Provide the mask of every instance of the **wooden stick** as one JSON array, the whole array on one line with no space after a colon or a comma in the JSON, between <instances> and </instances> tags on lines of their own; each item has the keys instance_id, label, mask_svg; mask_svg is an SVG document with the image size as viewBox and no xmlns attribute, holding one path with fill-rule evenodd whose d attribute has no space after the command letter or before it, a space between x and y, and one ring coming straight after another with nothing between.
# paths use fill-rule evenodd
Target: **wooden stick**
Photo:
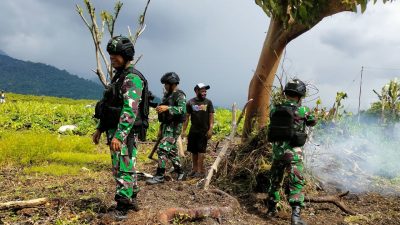
<instances>
[{"instance_id":1,"label":"wooden stick","mask_svg":"<svg viewBox=\"0 0 400 225\"><path fill-rule=\"evenodd\" d=\"M343 197L349 194L349 191L336 195L320 196L305 196L305 201L317 203L331 203L335 205L341 209L344 212L350 215L356 215L356 213L347 207L342 201L342 197Z\"/></svg>"},{"instance_id":2,"label":"wooden stick","mask_svg":"<svg viewBox=\"0 0 400 225\"><path fill-rule=\"evenodd\" d=\"M159 128L159 132L157 138L157 139L152 149L152 150L148 156L148 158L154 161L158 162L158 160L153 158L154 155L157 150L160 143L162 139L162 134L160 133L162 128L161 129L161 124Z\"/></svg>"},{"instance_id":3,"label":"wooden stick","mask_svg":"<svg viewBox=\"0 0 400 225\"><path fill-rule=\"evenodd\" d=\"M232 107L232 125L231 132L221 151L219 153L215 161L211 167L207 176L205 180L204 190L208 190L211 179L215 171L216 172L217 172L218 166L224 157L228 149L230 143L234 138L236 131L237 126L236 119L236 103L234 103Z\"/></svg>"},{"instance_id":4,"label":"wooden stick","mask_svg":"<svg viewBox=\"0 0 400 225\"><path fill-rule=\"evenodd\" d=\"M180 134L179 137L177 139L176 144L177 142L178 153L179 157L184 158L185 156L185 152L183 146L182 138Z\"/></svg>"},{"instance_id":5,"label":"wooden stick","mask_svg":"<svg viewBox=\"0 0 400 225\"><path fill-rule=\"evenodd\" d=\"M17 209L28 208L37 206L42 205L48 202L48 199L46 198L37 198L39 199L35 199L24 201L12 201L4 203L0 203L0 210L13 209Z\"/></svg>"}]
</instances>

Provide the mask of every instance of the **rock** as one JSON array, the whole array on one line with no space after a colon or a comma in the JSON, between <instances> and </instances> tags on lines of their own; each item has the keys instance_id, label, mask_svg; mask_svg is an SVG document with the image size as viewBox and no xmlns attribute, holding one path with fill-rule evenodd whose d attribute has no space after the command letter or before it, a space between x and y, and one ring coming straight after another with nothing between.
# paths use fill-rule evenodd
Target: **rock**
<instances>
[{"instance_id":1,"label":"rock","mask_svg":"<svg viewBox=\"0 0 400 225\"><path fill-rule=\"evenodd\" d=\"M86 168L87 167L82 167L81 170L83 172L90 172L90 169Z\"/></svg>"},{"instance_id":2,"label":"rock","mask_svg":"<svg viewBox=\"0 0 400 225\"><path fill-rule=\"evenodd\" d=\"M59 133L65 133L67 131L72 131L77 129L77 126L73 125L65 125L61 126L58 130Z\"/></svg>"}]
</instances>

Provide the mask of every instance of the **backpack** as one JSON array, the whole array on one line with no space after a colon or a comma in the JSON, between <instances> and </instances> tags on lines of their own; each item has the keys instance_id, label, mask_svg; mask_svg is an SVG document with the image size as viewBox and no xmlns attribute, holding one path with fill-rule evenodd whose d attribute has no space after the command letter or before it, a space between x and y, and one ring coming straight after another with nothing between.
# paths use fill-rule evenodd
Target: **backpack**
<instances>
[{"instance_id":1,"label":"backpack","mask_svg":"<svg viewBox=\"0 0 400 225\"><path fill-rule=\"evenodd\" d=\"M133 128L138 135L138 139L142 141L146 141L147 128L149 127L149 119L150 109L151 102L154 98L153 94L149 91L148 84L147 80L146 79L142 73L137 70L133 68L133 73L139 76L140 78L143 82L143 87L141 99L142 99L139 105L139 112L136 119L134 123L134 127Z\"/></svg>"},{"instance_id":2,"label":"backpack","mask_svg":"<svg viewBox=\"0 0 400 225\"><path fill-rule=\"evenodd\" d=\"M297 147L302 146L306 143L307 135L304 129L305 126L303 124L303 129L300 131L296 130L295 124L296 118L296 112L298 107L294 105L277 105L274 112L271 114L269 127L268 128L268 141L273 142L288 142L293 147Z\"/></svg>"},{"instance_id":3,"label":"backpack","mask_svg":"<svg viewBox=\"0 0 400 225\"><path fill-rule=\"evenodd\" d=\"M110 85L105 90L103 98L96 104L94 118L100 119L100 122L104 130L112 129L117 127L123 105L123 100L121 95L120 97L120 91L125 78L128 73L124 73L118 78L114 78ZM143 74L134 68L133 67L131 73L138 75L143 82L143 88L142 92L141 101L138 106L139 110L132 129L137 133L139 140L144 141L146 140L146 135L149 124L149 107L154 97L148 88L148 83Z\"/></svg>"}]
</instances>

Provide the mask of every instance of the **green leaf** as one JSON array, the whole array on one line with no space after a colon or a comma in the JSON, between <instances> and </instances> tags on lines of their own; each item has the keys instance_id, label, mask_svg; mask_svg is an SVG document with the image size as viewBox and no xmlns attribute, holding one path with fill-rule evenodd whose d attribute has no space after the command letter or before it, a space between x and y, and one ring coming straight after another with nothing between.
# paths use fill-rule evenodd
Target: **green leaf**
<instances>
[{"instance_id":1,"label":"green leaf","mask_svg":"<svg viewBox=\"0 0 400 225\"><path fill-rule=\"evenodd\" d=\"M304 5L300 5L299 8L299 14L300 18L304 21L306 21L306 20L308 16L308 14L305 6Z\"/></svg>"},{"instance_id":2,"label":"green leaf","mask_svg":"<svg viewBox=\"0 0 400 225\"><path fill-rule=\"evenodd\" d=\"M367 7L367 0L365 0L360 3L361 9L361 13L364 13Z\"/></svg>"}]
</instances>

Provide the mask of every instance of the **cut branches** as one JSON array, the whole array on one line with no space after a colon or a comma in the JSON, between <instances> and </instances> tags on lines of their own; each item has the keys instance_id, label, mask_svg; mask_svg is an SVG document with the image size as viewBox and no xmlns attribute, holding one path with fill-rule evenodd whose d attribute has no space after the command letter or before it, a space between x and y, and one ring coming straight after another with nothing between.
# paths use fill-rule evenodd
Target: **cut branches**
<instances>
[{"instance_id":1,"label":"cut branches","mask_svg":"<svg viewBox=\"0 0 400 225\"><path fill-rule=\"evenodd\" d=\"M29 208L35 207L41 205L42 205L48 202L48 199L46 198L37 198L39 199L35 199L24 201L12 201L4 203L0 203L0 210L16 209Z\"/></svg>"}]
</instances>

